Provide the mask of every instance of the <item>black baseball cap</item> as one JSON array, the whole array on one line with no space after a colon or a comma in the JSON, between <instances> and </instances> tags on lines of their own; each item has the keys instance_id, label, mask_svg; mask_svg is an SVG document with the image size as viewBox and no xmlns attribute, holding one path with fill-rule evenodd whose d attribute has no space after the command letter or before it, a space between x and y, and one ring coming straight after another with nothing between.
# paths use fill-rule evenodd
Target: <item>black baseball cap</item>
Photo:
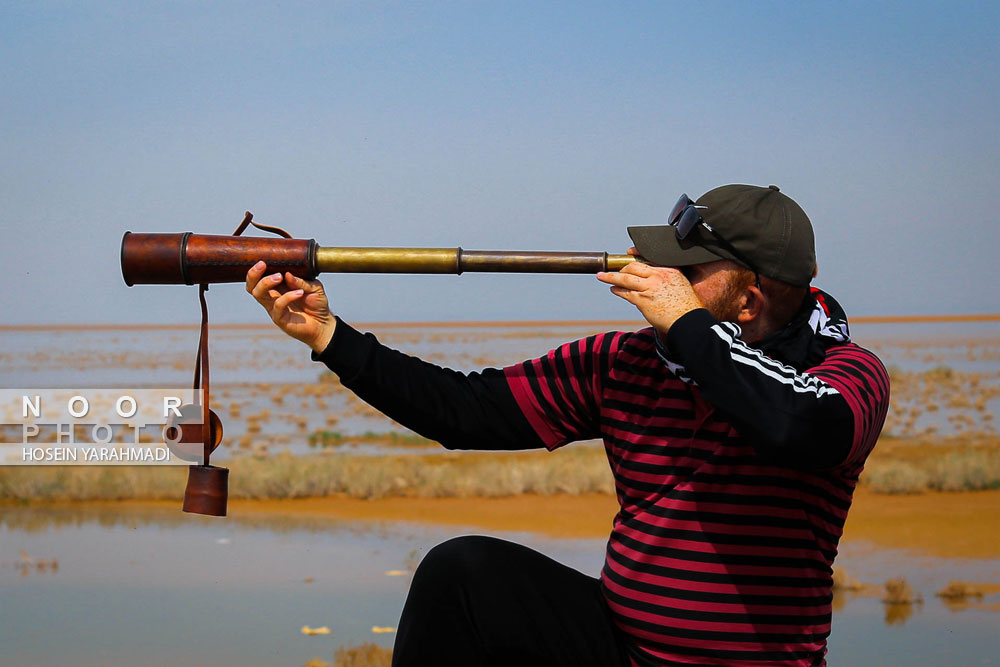
<instances>
[{"instance_id":1,"label":"black baseball cap","mask_svg":"<svg viewBox=\"0 0 1000 667\"><path fill-rule=\"evenodd\" d=\"M670 225L628 227L628 232L637 250L644 259L657 265L677 267L728 259L745 266L747 262L736 256L726 246L727 242L749 261L760 274L796 286L808 286L815 272L816 262L813 229L807 216L799 205L773 185L765 187L739 184L731 184L712 189L694 202L698 212L715 234L699 224L682 240L677 237L676 228Z\"/></svg>"}]
</instances>

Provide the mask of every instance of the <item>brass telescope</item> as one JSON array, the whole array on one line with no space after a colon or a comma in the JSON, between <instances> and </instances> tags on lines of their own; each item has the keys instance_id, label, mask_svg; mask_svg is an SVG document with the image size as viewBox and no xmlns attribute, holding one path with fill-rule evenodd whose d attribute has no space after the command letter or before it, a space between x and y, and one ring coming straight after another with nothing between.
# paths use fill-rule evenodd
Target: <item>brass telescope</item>
<instances>
[{"instance_id":1,"label":"brass telescope","mask_svg":"<svg viewBox=\"0 0 1000 667\"><path fill-rule=\"evenodd\" d=\"M121 268L125 284L175 284L200 285L199 296L202 311L201 330L193 386L201 401L184 408L201 415L201 424L179 425L183 443L202 443L203 464L190 466L183 511L216 516L226 516L228 493L228 469L210 465L210 456L222 439L222 421L209 407L208 315L205 294L209 283L243 283L249 269L262 259L271 271L288 272L303 279L313 279L322 273L460 274L466 272L545 273L591 273L619 270L632 261L644 261L626 254L609 254L605 252L576 252L473 251L451 248L321 247L312 239L295 239L283 230L254 223L249 211L233 235L226 236L185 233L124 233L121 246ZM243 237L242 232L251 224L282 238Z\"/></svg>"},{"instance_id":2,"label":"brass telescope","mask_svg":"<svg viewBox=\"0 0 1000 667\"><path fill-rule=\"evenodd\" d=\"M599 252L489 251L442 248L321 247L312 239L273 238L203 235L190 233L162 234L145 234L126 232L122 240L121 261L123 277L127 285L146 284L196 284L244 282L248 270L259 260L265 261L269 270L289 272L298 277L312 279L323 273L459 274L468 272L593 274L602 271L618 271L630 262L644 260L629 255Z\"/></svg>"}]
</instances>

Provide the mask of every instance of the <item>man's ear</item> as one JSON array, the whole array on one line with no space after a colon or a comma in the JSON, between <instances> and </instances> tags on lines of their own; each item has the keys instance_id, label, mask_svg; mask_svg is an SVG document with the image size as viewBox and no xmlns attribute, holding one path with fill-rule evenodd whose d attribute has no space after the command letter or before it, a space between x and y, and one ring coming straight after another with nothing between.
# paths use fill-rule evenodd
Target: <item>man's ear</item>
<instances>
[{"instance_id":1,"label":"man's ear","mask_svg":"<svg viewBox=\"0 0 1000 667\"><path fill-rule=\"evenodd\" d=\"M750 285L745 290L741 298L741 305L737 317L737 324L744 325L761 321L765 312L767 303L767 298L756 285Z\"/></svg>"}]
</instances>

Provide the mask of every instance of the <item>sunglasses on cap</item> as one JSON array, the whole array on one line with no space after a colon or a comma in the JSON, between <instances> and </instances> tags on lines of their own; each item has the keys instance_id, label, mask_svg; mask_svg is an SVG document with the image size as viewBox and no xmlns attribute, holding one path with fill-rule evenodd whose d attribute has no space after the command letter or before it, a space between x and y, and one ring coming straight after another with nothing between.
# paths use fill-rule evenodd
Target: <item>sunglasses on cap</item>
<instances>
[{"instance_id":1,"label":"sunglasses on cap","mask_svg":"<svg viewBox=\"0 0 1000 667\"><path fill-rule=\"evenodd\" d=\"M754 272L756 287L761 289L759 272L753 262L749 260L704 220L698 211L699 207L686 194L682 194L671 211L668 221L668 225L674 227L677 240L684 240L696 226L700 226L707 230L718 242L722 247L748 268Z\"/></svg>"}]
</instances>

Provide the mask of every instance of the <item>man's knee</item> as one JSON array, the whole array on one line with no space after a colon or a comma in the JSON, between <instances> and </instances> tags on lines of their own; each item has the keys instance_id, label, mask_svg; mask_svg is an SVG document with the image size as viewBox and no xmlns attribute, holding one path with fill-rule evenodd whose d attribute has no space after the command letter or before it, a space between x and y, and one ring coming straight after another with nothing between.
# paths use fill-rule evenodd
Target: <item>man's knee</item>
<instances>
[{"instance_id":1,"label":"man's knee","mask_svg":"<svg viewBox=\"0 0 1000 667\"><path fill-rule=\"evenodd\" d=\"M432 580L437 582L446 581L453 584L471 580L476 581L484 571L490 569L491 554L497 551L498 543L502 544L503 540L482 536L462 536L450 539L433 547L422 560L414 576L414 582Z\"/></svg>"}]
</instances>

